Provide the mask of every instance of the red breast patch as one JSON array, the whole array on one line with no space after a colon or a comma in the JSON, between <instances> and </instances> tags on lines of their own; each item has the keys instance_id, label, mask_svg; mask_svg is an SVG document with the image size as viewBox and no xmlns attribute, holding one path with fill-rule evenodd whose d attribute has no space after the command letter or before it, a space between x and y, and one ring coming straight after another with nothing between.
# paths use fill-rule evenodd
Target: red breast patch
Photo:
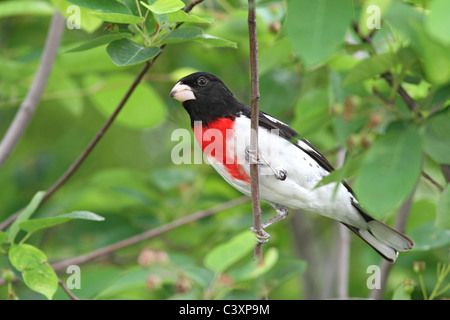
<instances>
[{"instance_id":1,"label":"red breast patch","mask_svg":"<svg viewBox=\"0 0 450 320\"><path fill-rule=\"evenodd\" d=\"M202 150L206 155L211 157L216 161L224 165L225 170L229 173L232 178L243 181L250 185L250 178L245 171L242 165L238 164L237 157L234 153L234 146L231 146L234 140L234 117L232 118L220 118L212 122L207 126L201 126L201 129L194 126L194 134ZM232 150L227 150L227 141L229 145L228 145ZM235 156L230 156L231 154Z\"/></svg>"}]
</instances>

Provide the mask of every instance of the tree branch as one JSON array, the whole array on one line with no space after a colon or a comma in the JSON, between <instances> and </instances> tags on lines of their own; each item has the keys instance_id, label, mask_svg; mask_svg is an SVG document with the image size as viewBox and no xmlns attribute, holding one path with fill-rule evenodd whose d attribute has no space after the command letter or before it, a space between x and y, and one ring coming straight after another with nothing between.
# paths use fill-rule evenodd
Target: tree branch
<instances>
[{"instance_id":1,"label":"tree branch","mask_svg":"<svg viewBox=\"0 0 450 320\"><path fill-rule=\"evenodd\" d=\"M72 300L81 300L76 296L70 291L62 280L58 278L58 282L62 288L66 293Z\"/></svg>"},{"instance_id":2,"label":"tree branch","mask_svg":"<svg viewBox=\"0 0 450 320\"><path fill-rule=\"evenodd\" d=\"M250 147L251 159L254 159L250 163L251 192L252 196L253 227L257 234L262 236L261 217L261 213L259 193L258 157L258 137L259 115L259 102L260 98L259 87L258 51L256 22L255 1L253 0L248 0L248 24L249 36L250 56L251 78L251 124ZM262 243L259 242L255 247L254 254L256 260L261 264L262 262Z\"/></svg>"},{"instance_id":3,"label":"tree branch","mask_svg":"<svg viewBox=\"0 0 450 320\"><path fill-rule=\"evenodd\" d=\"M65 25L65 18L56 10L52 17L44 48L37 71L29 90L0 144L0 169L10 155L25 131L38 106L41 96L44 90L56 56Z\"/></svg>"},{"instance_id":4,"label":"tree branch","mask_svg":"<svg viewBox=\"0 0 450 320\"><path fill-rule=\"evenodd\" d=\"M190 2L183 10L187 13L191 11L195 6L203 2L205 0L194 0Z\"/></svg>"},{"instance_id":5,"label":"tree branch","mask_svg":"<svg viewBox=\"0 0 450 320\"><path fill-rule=\"evenodd\" d=\"M444 189L445 188L441 185L429 175L427 173L422 170L422 176L428 180L434 185L442 192ZM445 175L444 168L442 164L441 166L443 173L444 171L444 177ZM447 181L449 180L447 179L446 179Z\"/></svg>"}]
</instances>

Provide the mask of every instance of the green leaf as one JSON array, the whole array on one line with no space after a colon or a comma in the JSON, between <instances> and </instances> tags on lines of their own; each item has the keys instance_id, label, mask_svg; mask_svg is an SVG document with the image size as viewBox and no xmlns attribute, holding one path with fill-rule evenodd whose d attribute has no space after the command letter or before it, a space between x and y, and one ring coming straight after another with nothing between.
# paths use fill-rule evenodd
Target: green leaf
<instances>
[{"instance_id":1,"label":"green leaf","mask_svg":"<svg viewBox=\"0 0 450 320\"><path fill-rule=\"evenodd\" d=\"M414 290L415 286L414 282L407 280L406 280L396 288L394 292L392 298L392 300L411 300L411 295Z\"/></svg>"},{"instance_id":2,"label":"green leaf","mask_svg":"<svg viewBox=\"0 0 450 320\"><path fill-rule=\"evenodd\" d=\"M9 237L8 239L10 243L14 243L15 238L17 234L19 231L19 224L23 222L28 220L31 216L37 209L46 193L45 191L39 191L34 195L32 199L29 203L24 209L11 226L10 225L9 232Z\"/></svg>"},{"instance_id":3,"label":"green leaf","mask_svg":"<svg viewBox=\"0 0 450 320\"><path fill-rule=\"evenodd\" d=\"M57 277L52 267L48 264L46 255L42 251L35 247L28 244L21 244L19 245L13 245L10 249L8 254L11 264L22 273L23 280L28 287L33 290L44 295L47 299L51 300L57 289L58 283Z\"/></svg>"},{"instance_id":4,"label":"green leaf","mask_svg":"<svg viewBox=\"0 0 450 320\"><path fill-rule=\"evenodd\" d=\"M71 49L66 51L66 53L83 51L95 48L99 46L105 45L115 40L121 39L120 35L111 33L112 34L107 34L87 41Z\"/></svg>"},{"instance_id":5,"label":"green leaf","mask_svg":"<svg viewBox=\"0 0 450 320\"><path fill-rule=\"evenodd\" d=\"M164 14L173 12L177 11L185 6L183 2L179 0L157 0L157 1L151 4L150 5L142 1L140 1L141 4L148 9L153 12L157 14Z\"/></svg>"},{"instance_id":6,"label":"green leaf","mask_svg":"<svg viewBox=\"0 0 450 320\"><path fill-rule=\"evenodd\" d=\"M187 23L210 23L214 20L211 18L204 18L194 15L187 14L187 13L181 10L178 11L169 13L168 14L168 19L169 23L182 23L180 22Z\"/></svg>"},{"instance_id":7,"label":"green leaf","mask_svg":"<svg viewBox=\"0 0 450 320\"><path fill-rule=\"evenodd\" d=\"M332 121L329 115L328 109L329 107L329 92L328 88L319 88L317 89L313 88L301 95L297 101L295 107L295 118L292 124L294 129L299 128L304 136L309 136L313 132L321 129L325 125Z\"/></svg>"},{"instance_id":8,"label":"green leaf","mask_svg":"<svg viewBox=\"0 0 450 320\"><path fill-rule=\"evenodd\" d=\"M385 17L387 23L391 25L401 35L409 41L411 46L415 53L426 76L426 80L434 84L442 85L447 84L450 79L450 49L448 45L441 42L430 36L425 27L425 15L404 2L394 1L390 7Z\"/></svg>"},{"instance_id":9,"label":"green leaf","mask_svg":"<svg viewBox=\"0 0 450 320\"><path fill-rule=\"evenodd\" d=\"M131 12L126 6L119 2L114 0L67 0L67 1L79 6L95 11L103 13L114 13L131 14Z\"/></svg>"},{"instance_id":10,"label":"green leaf","mask_svg":"<svg viewBox=\"0 0 450 320\"><path fill-rule=\"evenodd\" d=\"M152 47L148 48L144 47L133 41L126 39L121 39L112 42L107 46L106 50L109 56L114 63L118 66L125 66L137 64L151 59L160 53L160 49L156 47Z\"/></svg>"},{"instance_id":11,"label":"green leaf","mask_svg":"<svg viewBox=\"0 0 450 320\"><path fill-rule=\"evenodd\" d=\"M317 184L316 188L317 187L330 183L335 182L341 182L345 179L354 176L358 171L361 166L362 161L364 157L362 155L358 155L354 157L352 157L347 161L346 161L342 167L333 171L328 175L323 177L321 181Z\"/></svg>"},{"instance_id":12,"label":"green leaf","mask_svg":"<svg viewBox=\"0 0 450 320\"><path fill-rule=\"evenodd\" d=\"M136 24L141 23L145 20L143 18L129 14L115 13L105 13L93 11L92 11L88 13L102 20L113 23L132 24Z\"/></svg>"},{"instance_id":13,"label":"green leaf","mask_svg":"<svg viewBox=\"0 0 450 320\"><path fill-rule=\"evenodd\" d=\"M450 185L447 185L446 189L441 193L437 206L435 226L438 228L443 229L450 229Z\"/></svg>"},{"instance_id":14,"label":"green leaf","mask_svg":"<svg viewBox=\"0 0 450 320\"><path fill-rule=\"evenodd\" d=\"M166 191L174 188L184 183L188 183L194 180L196 174L192 170L188 170L180 168L168 167L170 168L163 168L155 170L151 172L151 179L155 185L159 187L161 190Z\"/></svg>"},{"instance_id":15,"label":"green leaf","mask_svg":"<svg viewBox=\"0 0 450 320\"><path fill-rule=\"evenodd\" d=\"M422 26L415 26L416 32L415 37L412 41L411 45L418 56L419 59L426 76L425 79L433 84L440 85L446 85L450 80L450 45L444 45L428 35Z\"/></svg>"},{"instance_id":16,"label":"green leaf","mask_svg":"<svg viewBox=\"0 0 450 320\"><path fill-rule=\"evenodd\" d=\"M450 2L447 0L434 0L430 5L429 9L430 13L426 16L425 23L425 27L429 34L437 40L445 44L450 44L450 33L448 32L450 29L450 20L448 15L450 11Z\"/></svg>"},{"instance_id":17,"label":"green leaf","mask_svg":"<svg viewBox=\"0 0 450 320\"><path fill-rule=\"evenodd\" d=\"M32 233L36 231L50 227L67 222L74 219L78 219L94 221L104 221L104 218L94 213L86 211L75 211L75 212L64 214L54 217L45 218L28 220L19 224L20 229Z\"/></svg>"},{"instance_id":18,"label":"green leaf","mask_svg":"<svg viewBox=\"0 0 450 320\"><path fill-rule=\"evenodd\" d=\"M48 2L44 1L19 1L15 0L13 1L4 1L0 3L0 18L16 16L23 15L43 15L45 16L53 14L54 10Z\"/></svg>"},{"instance_id":19,"label":"green leaf","mask_svg":"<svg viewBox=\"0 0 450 320\"><path fill-rule=\"evenodd\" d=\"M174 43L179 43L201 38L203 31L201 28L197 27L183 27L173 30L163 41L163 43L169 44Z\"/></svg>"},{"instance_id":20,"label":"green leaf","mask_svg":"<svg viewBox=\"0 0 450 320\"><path fill-rule=\"evenodd\" d=\"M298 90L300 85L301 79L295 72L291 72L280 68L276 68L268 72L267 72L260 77L260 87L261 97L265 97L261 101L261 106L263 111L276 116L284 112L293 105L298 95Z\"/></svg>"},{"instance_id":21,"label":"green leaf","mask_svg":"<svg viewBox=\"0 0 450 320\"><path fill-rule=\"evenodd\" d=\"M403 2L394 1L389 7L385 15L385 19L388 24L405 37L410 40L414 40L415 36L415 26L420 26L423 24L424 16L413 7Z\"/></svg>"},{"instance_id":22,"label":"green leaf","mask_svg":"<svg viewBox=\"0 0 450 320\"><path fill-rule=\"evenodd\" d=\"M337 1L335 0L317 0L315 1L305 0L288 1L288 14L286 24L287 35L291 42L295 51L301 58L307 67L312 67L323 62L337 52L340 46L344 41L345 34L353 18L353 9L350 1L346 0Z\"/></svg>"},{"instance_id":23,"label":"green leaf","mask_svg":"<svg viewBox=\"0 0 450 320\"><path fill-rule=\"evenodd\" d=\"M437 162L443 164L450 164L450 118L450 108L446 108L446 109L433 115L427 120L424 133L423 132L424 144L424 149L426 153L430 156Z\"/></svg>"},{"instance_id":24,"label":"green leaf","mask_svg":"<svg viewBox=\"0 0 450 320\"><path fill-rule=\"evenodd\" d=\"M409 195L415 184L421 172L422 156L421 138L416 129L410 125L397 123L388 128L384 136L379 137L368 151L363 160L359 176L356 178L354 187L359 199L365 208L375 216L379 218L399 204Z\"/></svg>"},{"instance_id":25,"label":"green leaf","mask_svg":"<svg viewBox=\"0 0 450 320\"><path fill-rule=\"evenodd\" d=\"M7 240L8 238L8 233L4 232L5 231L0 231L0 244L1 244Z\"/></svg>"},{"instance_id":26,"label":"green leaf","mask_svg":"<svg viewBox=\"0 0 450 320\"><path fill-rule=\"evenodd\" d=\"M116 23L124 23L135 24L140 23L144 21L144 19L138 16L133 15L129 8L122 4L114 0L66 0L72 3L91 10L90 14L95 15L96 17L105 21Z\"/></svg>"},{"instance_id":27,"label":"green leaf","mask_svg":"<svg viewBox=\"0 0 450 320\"><path fill-rule=\"evenodd\" d=\"M164 102L160 97L155 89L148 83L141 83L132 94L116 120L120 124L135 129L141 129L150 127L159 123L165 118L166 112L166 108ZM95 107L106 117L110 116L134 79L133 75L119 74L102 78L92 74L84 78L84 86L89 87L96 85L100 87L98 91L90 95L90 99L94 102Z\"/></svg>"},{"instance_id":28,"label":"green leaf","mask_svg":"<svg viewBox=\"0 0 450 320\"><path fill-rule=\"evenodd\" d=\"M391 53L385 53L372 56L361 61L354 66L348 73L344 79L343 84L344 87L349 85L358 84L365 80L375 76L380 75L390 70L393 66L393 61Z\"/></svg>"},{"instance_id":29,"label":"green leaf","mask_svg":"<svg viewBox=\"0 0 450 320\"><path fill-rule=\"evenodd\" d=\"M204 264L207 268L216 272L217 273L221 273L223 272L232 265L250 253L254 247L255 243L255 236L252 232L248 231L244 231L231 239L227 242L219 245L212 249L206 256L204 260Z\"/></svg>"},{"instance_id":30,"label":"green leaf","mask_svg":"<svg viewBox=\"0 0 450 320\"><path fill-rule=\"evenodd\" d=\"M199 37L195 38L195 41L204 44L209 45L213 47L225 47L236 48L238 47L236 42L232 41L222 38L207 34L203 34Z\"/></svg>"},{"instance_id":31,"label":"green leaf","mask_svg":"<svg viewBox=\"0 0 450 320\"><path fill-rule=\"evenodd\" d=\"M274 266L277 262L279 257L279 254L277 249L273 247L272 247L267 250L263 257L263 262L261 265L257 265L255 269L254 268L250 274L250 278L257 278L265 274L274 267Z\"/></svg>"},{"instance_id":32,"label":"green leaf","mask_svg":"<svg viewBox=\"0 0 450 320\"><path fill-rule=\"evenodd\" d=\"M305 261L296 259L279 259L278 263L268 273L263 276L267 284L273 289L278 286L282 284L297 275L304 273L307 269L307 264Z\"/></svg>"},{"instance_id":33,"label":"green leaf","mask_svg":"<svg viewBox=\"0 0 450 320\"><path fill-rule=\"evenodd\" d=\"M433 249L450 245L450 230L445 230L439 229L434 226L434 222L429 222L415 229L411 230L408 234L414 240L415 244L414 250L420 250L427 251Z\"/></svg>"}]
</instances>

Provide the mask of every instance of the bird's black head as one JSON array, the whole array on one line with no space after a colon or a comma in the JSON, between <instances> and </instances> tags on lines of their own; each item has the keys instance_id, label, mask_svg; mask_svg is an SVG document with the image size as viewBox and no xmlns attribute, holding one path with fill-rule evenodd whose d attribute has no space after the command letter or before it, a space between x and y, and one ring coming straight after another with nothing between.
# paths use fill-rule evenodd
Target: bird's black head
<instances>
[{"instance_id":1,"label":"bird's black head","mask_svg":"<svg viewBox=\"0 0 450 320\"><path fill-rule=\"evenodd\" d=\"M232 118L246 107L234 97L232 93L220 79L211 73L203 72L195 72L179 80L170 93L170 97L180 101L191 117L191 125L196 121L202 121L203 125L207 125L218 118L223 117Z\"/></svg>"}]
</instances>

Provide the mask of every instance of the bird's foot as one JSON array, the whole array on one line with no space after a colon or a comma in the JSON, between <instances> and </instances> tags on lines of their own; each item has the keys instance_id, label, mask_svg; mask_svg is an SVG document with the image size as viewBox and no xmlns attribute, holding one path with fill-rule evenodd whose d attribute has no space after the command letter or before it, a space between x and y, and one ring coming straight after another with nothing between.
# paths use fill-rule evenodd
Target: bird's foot
<instances>
[{"instance_id":1,"label":"bird's foot","mask_svg":"<svg viewBox=\"0 0 450 320\"><path fill-rule=\"evenodd\" d=\"M254 228L255 227L250 227L250 230L256 234L257 242L261 244L267 243L269 241L270 235L271 234L267 233L264 229L262 229L259 231Z\"/></svg>"}]
</instances>

